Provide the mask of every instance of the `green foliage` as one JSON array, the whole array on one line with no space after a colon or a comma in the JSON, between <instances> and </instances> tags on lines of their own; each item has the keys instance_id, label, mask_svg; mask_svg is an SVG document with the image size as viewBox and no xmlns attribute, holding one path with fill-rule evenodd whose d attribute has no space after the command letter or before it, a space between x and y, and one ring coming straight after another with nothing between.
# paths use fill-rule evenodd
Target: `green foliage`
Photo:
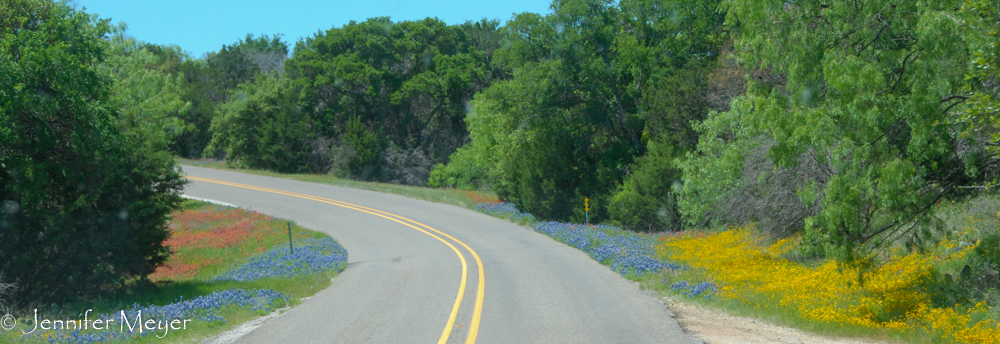
<instances>
[{"instance_id":1,"label":"green foliage","mask_svg":"<svg viewBox=\"0 0 1000 344\"><path fill-rule=\"evenodd\" d=\"M967 64L972 59L954 10L961 5L955 1L929 3L876 1L859 6L845 2L799 1L788 3L747 0L723 1L729 23L742 30L735 47L743 65L758 67L745 96L733 102L733 110L710 116L699 126L702 134L697 151L686 163L682 211L690 223L705 223L722 200L746 183L741 177L752 153L763 146L775 170L792 169L810 158L816 166L808 184L815 187L822 208L804 221L806 245L815 253L831 255L845 261L864 262L876 251L899 239L918 246L926 230L936 227L930 212L932 203L955 191L956 186L974 184L987 168L977 156L981 150L961 149L952 127L944 124L965 81L964 70L952 66Z\"/></svg>"},{"instance_id":2,"label":"green foliage","mask_svg":"<svg viewBox=\"0 0 1000 344\"><path fill-rule=\"evenodd\" d=\"M378 163L377 159L381 151L380 143L378 137L364 126L359 116L353 116L348 121L344 129L343 140L354 153L353 158L347 163L351 171L358 171L362 180L366 179L369 174L378 167Z\"/></svg>"},{"instance_id":3,"label":"green foliage","mask_svg":"<svg viewBox=\"0 0 1000 344\"><path fill-rule=\"evenodd\" d=\"M147 45L147 49L155 52L162 59L164 72L178 77L183 76L181 87L181 99L192 104L189 109L178 114L176 118L185 124L185 130L171 142L171 150L184 157L201 157L211 138L210 125L219 105L230 99L240 84L252 82L258 74L282 73L289 49L288 45L280 40L280 35L271 36L263 35L256 37L249 33L245 39L241 39L230 45L223 45L219 51L210 53L201 59L188 59L179 52L155 46Z\"/></svg>"},{"instance_id":4,"label":"green foliage","mask_svg":"<svg viewBox=\"0 0 1000 344\"><path fill-rule=\"evenodd\" d=\"M258 73L269 73L273 71L281 71L288 52L288 45L280 40L280 35L273 36L263 35L255 38L253 34L248 34L245 39L241 39L231 45L225 45L217 52L208 54L205 60L206 67L211 74L212 82L215 89L222 92L216 93L213 98L217 102L227 97L226 91L235 89L237 85L252 81Z\"/></svg>"},{"instance_id":5,"label":"green foliage","mask_svg":"<svg viewBox=\"0 0 1000 344\"><path fill-rule=\"evenodd\" d=\"M514 202L521 208L542 218L583 221L583 197L594 199L592 218L598 222L606 220L608 200L632 168L633 161L645 154L646 140L666 132L673 140L671 145L694 144L689 122L702 118L707 112L708 74L727 39L715 1L605 1L572 0L553 2L553 14L545 16L530 13L518 14L501 29L503 44L493 57L493 63L513 79L498 82L476 95L472 113L467 116L471 142L452 157L453 165L435 169L433 184L456 185L463 179L483 178L503 198Z\"/></svg>"},{"instance_id":6,"label":"green foliage","mask_svg":"<svg viewBox=\"0 0 1000 344\"><path fill-rule=\"evenodd\" d=\"M1000 233L990 233L981 239L974 252L987 266L986 267L994 270L993 274L994 280L996 276L996 270L1000 270Z\"/></svg>"},{"instance_id":7,"label":"green foliage","mask_svg":"<svg viewBox=\"0 0 1000 344\"><path fill-rule=\"evenodd\" d=\"M237 166L272 170L280 172L298 172L306 169L311 131L309 117L298 104L298 95L290 80L281 75L259 74L252 83L239 84L237 91L229 101L220 105L211 125L212 140L206 150L210 154L224 153L229 163Z\"/></svg>"},{"instance_id":8,"label":"green foliage","mask_svg":"<svg viewBox=\"0 0 1000 344\"><path fill-rule=\"evenodd\" d=\"M493 38L497 23L488 21L452 26L433 18L416 21L393 22L383 17L349 24L320 33L296 43L294 57L287 62L288 73L302 89L301 100L316 123L316 135L354 146L359 156L351 167L353 175L373 178L384 174L375 173L377 160L390 145L405 150L418 149L427 153L433 161L441 161L463 143L467 134L463 121L469 101L477 91L489 83L492 75L485 64L497 44ZM486 54L476 48L487 49ZM366 136L377 135L375 140ZM369 141L381 142L377 146Z\"/></svg>"},{"instance_id":9,"label":"green foliage","mask_svg":"<svg viewBox=\"0 0 1000 344\"><path fill-rule=\"evenodd\" d=\"M476 157L471 150L471 146L467 145L459 148L449 158L448 164L437 164L430 173L428 182L428 186L435 187L450 187L468 190L479 190L487 187L486 180L486 170L483 168L474 160Z\"/></svg>"},{"instance_id":10,"label":"green foliage","mask_svg":"<svg viewBox=\"0 0 1000 344\"><path fill-rule=\"evenodd\" d=\"M961 101L965 101L969 104L953 118L952 122L959 124L965 137L988 137L990 145L988 149L994 157L998 154L996 143L1000 142L1000 80L1000 8L1000 3L994 0L968 0L959 13L965 21L965 39L974 57L966 77L966 92L954 96Z\"/></svg>"},{"instance_id":11,"label":"green foliage","mask_svg":"<svg viewBox=\"0 0 1000 344\"><path fill-rule=\"evenodd\" d=\"M637 160L634 171L630 174L611 200L608 209L610 218L619 224L632 230L652 232L678 230L682 227L682 221L677 209L676 197L674 189L680 187L681 170L677 168L674 160L682 155L681 150L674 144L666 139L668 135L662 135L655 140L649 142L648 154Z\"/></svg>"},{"instance_id":12,"label":"green foliage","mask_svg":"<svg viewBox=\"0 0 1000 344\"><path fill-rule=\"evenodd\" d=\"M173 141L185 131L184 122L180 119L189 109L190 103L181 100L183 79L179 76L170 75L159 69L167 58L180 55L178 47L170 54L157 55L148 48L155 46L145 45L135 39L125 35L126 27L122 24L112 28L108 57L100 67L114 79L111 97L112 104L120 113L119 123L125 126L126 132L145 136L137 138L137 142L145 142L151 145L153 150L159 151L166 150Z\"/></svg>"},{"instance_id":13,"label":"green foliage","mask_svg":"<svg viewBox=\"0 0 1000 344\"><path fill-rule=\"evenodd\" d=\"M126 112L148 104L126 100L128 94L114 88L103 64L109 44L104 39L110 28L106 20L92 20L91 16L61 3L35 0L0 1L0 174L0 199L3 203L0 220L0 267L6 281L18 285L13 299L16 305L35 301L59 302L119 288L141 281L170 254L161 242L169 235L166 226L167 215L180 204L179 192L183 183L170 156L158 150L157 135L163 134L161 123L149 125L135 123L129 117L120 115L116 106L126 104Z\"/></svg>"}]
</instances>

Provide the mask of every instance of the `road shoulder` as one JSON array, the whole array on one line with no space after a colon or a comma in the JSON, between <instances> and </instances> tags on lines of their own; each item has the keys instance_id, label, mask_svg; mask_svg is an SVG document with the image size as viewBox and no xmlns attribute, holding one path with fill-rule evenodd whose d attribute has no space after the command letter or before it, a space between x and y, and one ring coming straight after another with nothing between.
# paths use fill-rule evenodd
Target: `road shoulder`
<instances>
[{"instance_id":1,"label":"road shoulder","mask_svg":"<svg viewBox=\"0 0 1000 344\"><path fill-rule=\"evenodd\" d=\"M831 338L805 332L797 329L772 324L760 319L730 315L724 312L687 303L667 297L659 297L674 314L685 332L709 344L770 344L774 343L787 344L887 344L891 342L859 338Z\"/></svg>"}]
</instances>

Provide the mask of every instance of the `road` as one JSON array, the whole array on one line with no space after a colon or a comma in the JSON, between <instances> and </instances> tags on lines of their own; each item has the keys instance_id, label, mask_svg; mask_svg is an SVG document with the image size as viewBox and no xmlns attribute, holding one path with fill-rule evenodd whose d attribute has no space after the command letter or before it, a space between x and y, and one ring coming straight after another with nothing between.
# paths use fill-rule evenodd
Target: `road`
<instances>
[{"instance_id":1,"label":"road","mask_svg":"<svg viewBox=\"0 0 1000 344\"><path fill-rule=\"evenodd\" d=\"M297 222L301 226L330 234L349 252L349 265L328 287L285 313L268 320L236 341L242 343L465 343L472 342L487 343L699 343L683 332L668 309L660 302L583 253L524 227L463 208L390 194L189 166L182 166L192 181L183 192L190 196L221 201Z\"/></svg>"}]
</instances>

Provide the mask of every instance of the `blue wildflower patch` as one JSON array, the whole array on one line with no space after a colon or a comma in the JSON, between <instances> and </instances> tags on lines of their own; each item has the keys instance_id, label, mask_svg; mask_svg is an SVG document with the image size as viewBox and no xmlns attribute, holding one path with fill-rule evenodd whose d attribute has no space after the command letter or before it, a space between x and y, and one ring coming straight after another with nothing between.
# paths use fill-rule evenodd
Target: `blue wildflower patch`
<instances>
[{"instance_id":1,"label":"blue wildflower patch","mask_svg":"<svg viewBox=\"0 0 1000 344\"><path fill-rule=\"evenodd\" d=\"M658 259L655 250L655 238L651 236L633 232L625 231L617 227L604 225L587 225L557 222L537 222L534 229L557 240L584 251L594 259L608 266L614 271L625 276L642 276L646 274L659 272L665 269L681 270L685 267Z\"/></svg>"},{"instance_id":2,"label":"blue wildflower patch","mask_svg":"<svg viewBox=\"0 0 1000 344\"><path fill-rule=\"evenodd\" d=\"M299 275L328 270L342 271L346 267L347 261L347 251L330 237L319 239L308 239L297 242L294 248L294 253L290 253L289 247L279 246L256 256L213 279L213 281L231 280L236 281L249 281L272 277L289 278Z\"/></svg>"},{"instance_id":3,"label":"blue wildflower patch","mask_svg":"<svg viewBox=\"0 0 1000 344\"><path fill-rule=\"evenodd\" d=\"M679 281L674 283L670 286L670 290L681 291L683 296L692 297L696 297L701 296L707 299L711 299L711 297L717 290L715 284L710 282L703 282L696 284L691 284L686 281ZM666 279L664 279L664 283L666 283Z\"/></svg>"},{"instance_id":4,"label":"blue wildflower patch","mask_svg":"<svg viewBox=\"0 0 1000 344\"><path fill-rule=\"evenodd\" d=\"M517 223L522 223L522 219L528 223L534 222L535 218L532 214L519 211L514 204L510 202L492 202L490 203L482 203L476 206L476 210L483 213L496 217L510 220Z\"/></svg>"}]
</instances>

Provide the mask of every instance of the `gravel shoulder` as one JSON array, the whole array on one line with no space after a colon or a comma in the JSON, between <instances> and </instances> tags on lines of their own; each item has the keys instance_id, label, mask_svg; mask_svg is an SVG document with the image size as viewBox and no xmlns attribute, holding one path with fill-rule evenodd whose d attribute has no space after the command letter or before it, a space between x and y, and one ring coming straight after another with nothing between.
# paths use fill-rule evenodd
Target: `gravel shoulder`
<instances>
[{"instance_id":1,"label":"gravel shoulder","mask_svg":"<svg viewBox=\"0 0 1000 344\"><path fill-rule=\"evenodd\" d=\"M865 338L828 338L796 329L772 324L759 319L730 315L720 311L694 305L662 296L661 301L665 303L671 311L676 314L676 318L685 332L709 344L770 344L774 343L785 344L889 344L893 342Z\"/></svg>"}]
</instances>

